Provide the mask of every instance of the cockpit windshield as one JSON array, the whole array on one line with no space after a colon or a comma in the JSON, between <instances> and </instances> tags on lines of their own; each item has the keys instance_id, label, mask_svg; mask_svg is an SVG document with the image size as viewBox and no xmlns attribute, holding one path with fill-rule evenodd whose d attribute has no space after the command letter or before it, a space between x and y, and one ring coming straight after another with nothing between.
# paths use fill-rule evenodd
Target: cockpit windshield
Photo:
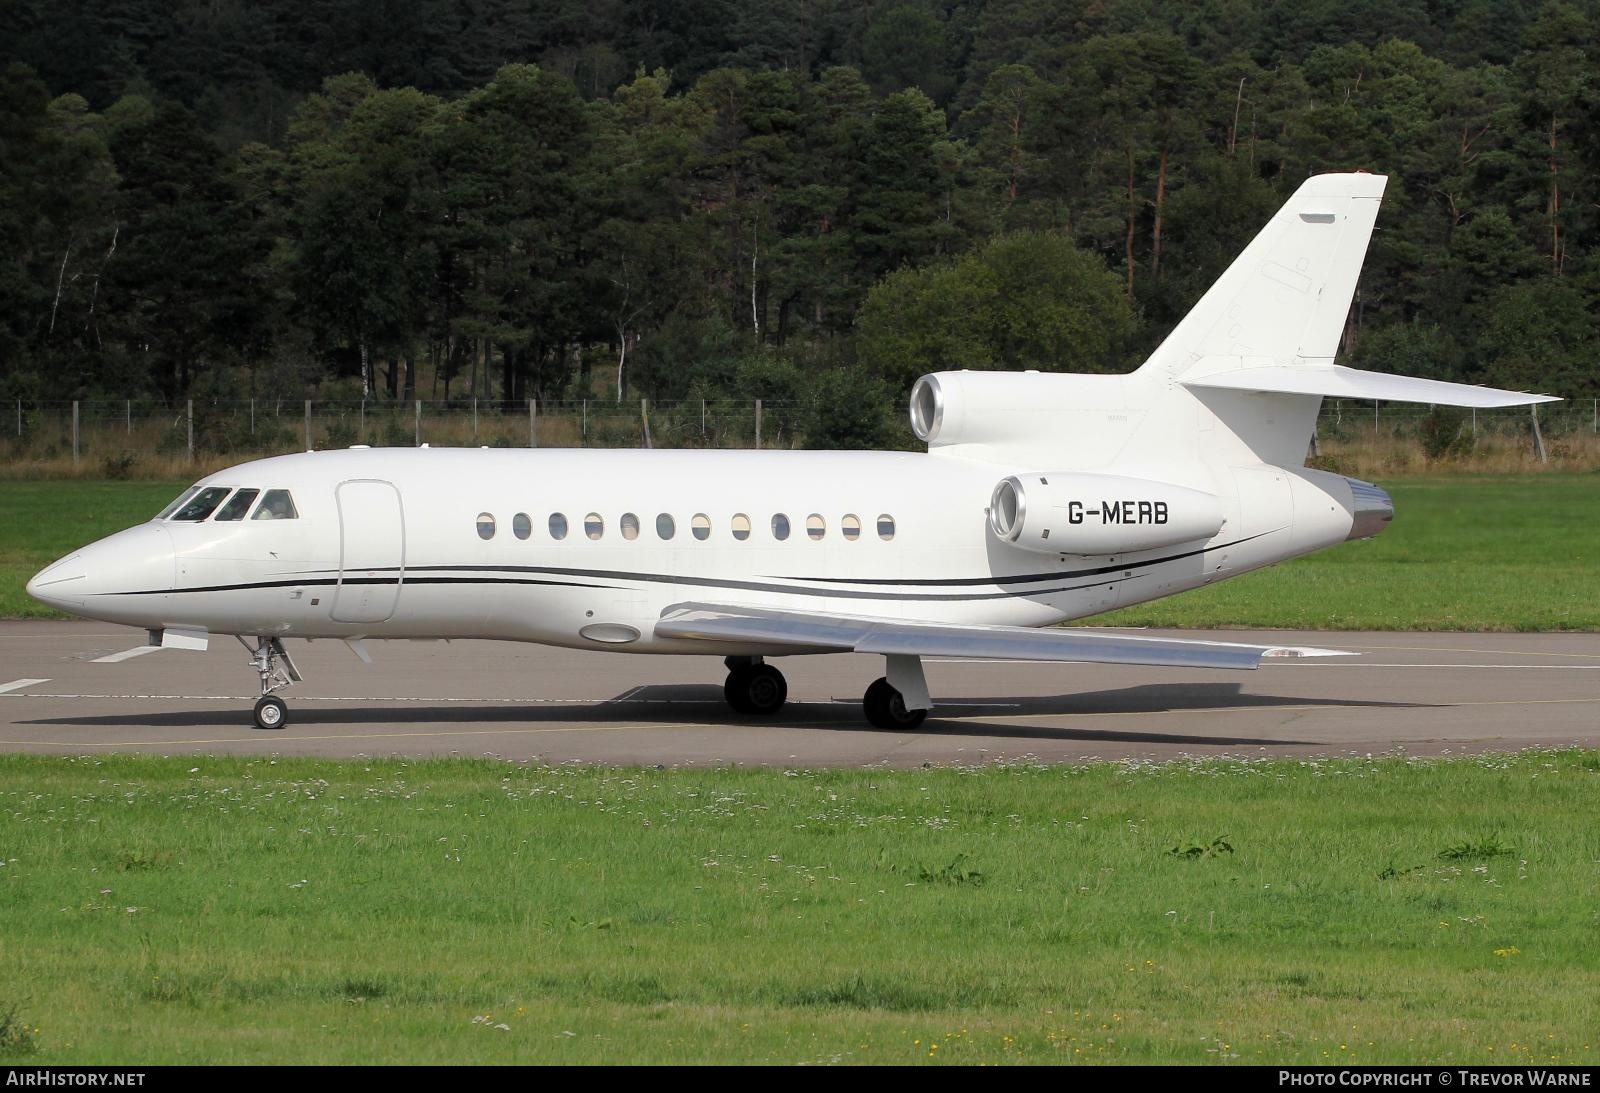
<instances>
[{"instance_id":1,"label":"cockpit windshield","mask_svg":"<svg viewBox=\"0 0 1600 1093\"><path fill-rule=\"evenodd\" d=\"M211 514L228 494L232 491L232 487L206 487L198 491L194 496L179 506L170 518L174 521L203 521Z\"/></svg>"},{"instance_id":2,"label":"cockpit windshield","mask_svg":"<svg viewBox=\"0 0 1600 1093\"><path fill-rule=\"evenodd\" d=\"M191 486L159 512L155 519L160 520L168 519L182 506L199 491L199 486Z\"/></svg>"},{"instance_id":3,"label":"cockpit windshield","mask_svg":"<svg viewBox=\"0 0 1600 1093\"><path fill-rule=\"evenodd\" d=\"M226 521L240 521L244 519L260 491L248 488L237 491L218 511L214 519L219 522Z\"/></svg>"}]
</instances>

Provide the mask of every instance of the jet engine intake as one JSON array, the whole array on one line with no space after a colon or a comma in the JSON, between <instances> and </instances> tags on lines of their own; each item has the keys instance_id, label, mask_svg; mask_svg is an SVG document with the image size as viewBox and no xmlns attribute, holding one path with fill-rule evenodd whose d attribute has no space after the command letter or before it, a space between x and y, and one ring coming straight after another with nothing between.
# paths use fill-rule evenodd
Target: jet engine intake
<instances>
[{"instance_id":1,"label":"jet engine intake","mask_svg":"<svg viewBox=\"0 0 1600 1093\"><path fill-rule=\"evenodd\" d=\"M1089 555L1128 553L1212 538L1226 521L1219 498L1209 493L1160 482L1122 476L1065 472L1034 472L1003 478L994 489L989 510L990 531L1001 540L1035 552Z\"/></svg>"}]
</instances>

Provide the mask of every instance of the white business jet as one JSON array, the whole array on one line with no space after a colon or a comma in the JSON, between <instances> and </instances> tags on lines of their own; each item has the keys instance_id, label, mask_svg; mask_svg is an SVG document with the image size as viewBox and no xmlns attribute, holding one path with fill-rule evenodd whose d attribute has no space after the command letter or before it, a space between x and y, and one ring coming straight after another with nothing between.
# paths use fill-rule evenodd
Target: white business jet
<instances>
[{"instance_id":1,"label":"white business jet","mask_svg":"<svg viewBox=\"0 0 1600 1093\"><path fill-rule=\"evenodd\" d=\"M865 718L877 728L914 729L932 707L921 658L939 656L1246 669L1266 658L1324 651L1143 636L1055 624L1209 584L1382 529L1393 516L1390 498L1375 485L1302 467L1323 396L1488 407L1548 401L1547 397L1353 370L1333 363L1386 179L1360 173L1319 175L1306 181L1139 370L1123 376L951 371L921 377L911 393L911 423L928 452L398 449L309 452L247 463L201 479L151 521L84 547L39 573L26 587L36 599L80 616L147 628L152 647L204 648L210 635L237 635L261 680L255 725L281 729L288 714L276 692L300 679L283 639L341 638L366 660L366 639L497 639L591 649L725 657L727 703L741 715L773 716L785 704L787 683L768 658L839 651L883 655L887 670L864 694Z\"/></svg>"}]
</instances>

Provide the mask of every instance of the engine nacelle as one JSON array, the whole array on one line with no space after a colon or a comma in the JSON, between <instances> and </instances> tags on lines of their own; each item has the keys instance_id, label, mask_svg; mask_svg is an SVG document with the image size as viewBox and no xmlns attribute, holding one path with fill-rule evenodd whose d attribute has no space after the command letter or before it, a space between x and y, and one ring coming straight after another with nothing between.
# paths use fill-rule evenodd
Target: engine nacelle
<instances>
[{"instance_id":1,"label":"engine nacelle","mask_svg":"<svg viewBox=\"0 0 1600 1093\"><path fill-rule=\"evenodd\" d=\"M1212 538L1220 531L1225 520L1222 504L1215 495L1166 483L1120 476L1071 472L1036 472L1004 478L995 489L988 514L991 531L1001 540L1035 552L1111 556Z\"/></svg>"}]
</instances>

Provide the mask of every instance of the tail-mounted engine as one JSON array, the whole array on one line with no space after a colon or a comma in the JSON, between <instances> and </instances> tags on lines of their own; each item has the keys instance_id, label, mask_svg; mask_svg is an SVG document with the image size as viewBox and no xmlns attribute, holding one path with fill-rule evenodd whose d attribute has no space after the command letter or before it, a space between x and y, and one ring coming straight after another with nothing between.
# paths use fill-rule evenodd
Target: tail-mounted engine
<instances>
[{"instance_id":1,"label":"tail-mounted engine","mask_svg":"<svg viewBox=\"0 0 1600 1093\"><path fill-rule=\"evenodd\" d=\"M1042 472L1006 477L996 486L989 510L989 525L996 538L1039 553L1093 554L1120 554L1209 539L1220 531L1225 520L1220 500L1212 494L1165 483L1120 476L1066 472Z\"/></svg>"}]
</instances>

